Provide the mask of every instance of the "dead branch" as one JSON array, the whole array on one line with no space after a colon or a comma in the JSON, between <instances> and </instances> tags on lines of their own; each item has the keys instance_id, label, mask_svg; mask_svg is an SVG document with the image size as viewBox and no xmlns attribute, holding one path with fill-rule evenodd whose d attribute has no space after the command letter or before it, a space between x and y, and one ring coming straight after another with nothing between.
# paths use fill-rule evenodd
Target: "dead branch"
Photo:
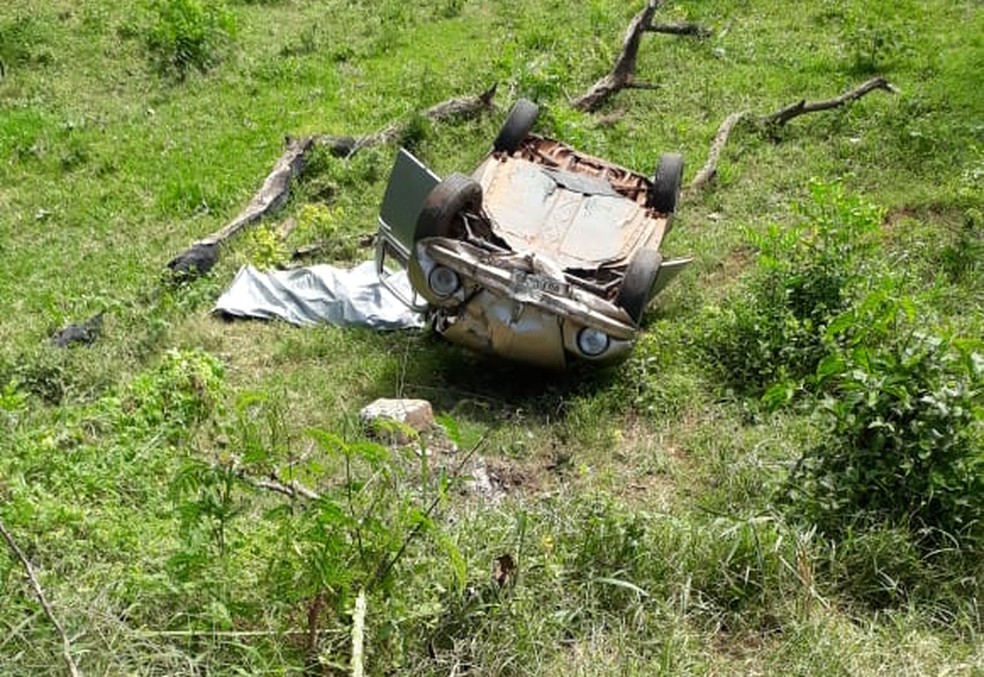
<instances>
[{"instance_id":1,"label":"dead branch","mask_svg":"<svg viewBox=\"0 0 984 677\"><path fill-rule=\"evenodd\" d=\"M347 157L356 147L360 140L355 137L347 136L319 135L315 137L315 143L324 148L332 155L336 157Z\"/></svg>"},{"instance_id":2,"label":"dead branch","mask_svg":"<svg viewBox=\"0 0 984 677\"><path fill-rule=\"evenodd\" d=\"M425 111L424 116L433 122L442 122L458 117L469 117L490 110L493 106L493 101L497 88L498 83L493 83L490 87L480 94L465 97L453 98L438 104Z\"/></svg>"},{"instance_id":3,"label":"dead branch","mask_svg":"<svg viewBox=\"0 0 984 677\"><path fill-rule=\"evenodd\" d=\"M652 24L645 28L645 32L650 32L668 34L696 37L702 39L710 38L713 34L713 30L695 23L685 22L683 23L660 23Z\"/></svg>"},{"instance_id":4,"label":"dead branch","mask_svg":"<svg viewBox=\"0 0 984 677\"><path fill-rule=\"evenodd\" d=\"M692 190L699 190L712 180L716 174L720 155L735 125L747 116L747 111L730 114L720 126L712 142L706 163L693 179L689 187Z\"/></svg>"},{"instance_id":5,"label":"dead branch","mask_svg":"<svg viewBox=\"0 0 984 677\"><path fill-rule=\"evenodd\" d=\"M307 154L313 145L313 140L310 136L295 139L288 138L286 150L279 159L259 190L244 209L225 227L199 242L206 244L222 242L243 229L257 222L266 215L279 209L288 199L291 180L303 171Z\"/></svg>"},{"instance_id":6,"label":"dead branch","mask_svg":"<svg viewBox=\"0 0 984 677\"><path fill-rule=\"evenodd\" d=\"M652 24L652 17L660 4L660 0L647 0L647 4L630 22L623 42L623 46L611 72L599 80L584 94L575 99L572 103L573 108L584 111L594 111L611 96L634 82L637 57L642 35Z\"/></svg>"},{"instance_id":7,"label":"dead branch","mask_svg":"<svg viewBox=\"0 0 984 677\"><path fill-rule=\"evenodd\" d=\"M203 239L194 243L186 250L174 258L167 265L174 280L181 281L202 275L213 267L219 256L219 245L240 231L256 223L265 216L281 208L288 198L291 180L303 170L307 154L313 146L314 141L310 136L297 139L287 138L287 148L275 164L273 169L246 207L226 226Z\"/></svg>"},{"instance_id":8,"label":"dead branch","mask_svg":"<svg viewBox=\"0 0 984 677\"><path fill-rule=\"evenodd\" d=\"M276 230L277 237L282 241L286 240L292 232L298 225L296 219L292 217L289 217L279 224Z\"/></svg>"},{"instance_id":9,"label":"dead branch","mask_svg":"<svg viewBox=\"0 0 984 677\"><path fill-rule=\"evenodd\" d=\"M213 267L219 256L219 245L237 233L281 208L288 198L292 180L303 171L307 155L315 145L326 147L332 155L349 158L363 148L397 141L406 130L408 122L390 124L374 134L361 137L337 136L310 136L287 140L287 148L248 205L228 224L214 233L198 241L167 264L174 278L179 281L196 277L203 274ZM432 122L442 122L458 117L472 116L491 109L497 86L497 82L480 94L449 99L423 111L422 116Z\"/></svg>"},{"instance_id":10,"label":"dead branch","mask_svg":"<svg viewBox=\"0 0 984 677\"><path fill-rule=\"evenodd\" d=\"M764 116L757 116L753 119L761 129L772 129L783 126L790 120L804 114L832 109L843 106L862 97L871 92L879 89L892 93L899 93L898 89L882 77L876 77L832 99L809 103L804 99L785 107L774 113ZM713 139L707 161L689 185L689 189L693 191L700 190L712 181L716 174L717 164L724 147L737 123L751 116L747 111L730 114L722 123Z\"/></svg>"},{"instance_id":11,"label":"dead branch","mask_svg":"<svg viewBox=\"0 0 984 677\"><path fill-rule=\"evenodd\" d=\"M759 118L763 124L769 126L784 126L789 120L804 114L836 108L858 99L875 90L880 89L894 94L899 92L898 88L891 84L884 78L879 76L871 79L855 88L835 98L812 103L802 100L784 108L770 115Z\"/></svg>"},{"instance_id":12,"label":"dead branch","mask_svg":"<svg viewBox=\"0 0 984 677\"><path fill-rule=\"evenodd\" d=\"M311 500L316 500L320 499L320 494L294 480L286 483L281 480L275 473L271 473L271 479L255 479L241 473L240 478L245 482L256 488L272 491L286 496L293 499L299 497Z\"/></svg>"},{"instance_id":13,"label":"dead branch","mask_svg":"<svg viewBox=\"0 0 984 677\"><path fill-rule=\"evenodd\" d=\"M67 666L72 677L80 677L81 673L71 654L71 646L63 627L57 618L44 593L37 578L33 565L20 548L2 521L0 521L0 532L10 549L21 563L29 581L41 605L46 616L55 628L62 642L62 653Z\"/></svg>"}]
</instances>

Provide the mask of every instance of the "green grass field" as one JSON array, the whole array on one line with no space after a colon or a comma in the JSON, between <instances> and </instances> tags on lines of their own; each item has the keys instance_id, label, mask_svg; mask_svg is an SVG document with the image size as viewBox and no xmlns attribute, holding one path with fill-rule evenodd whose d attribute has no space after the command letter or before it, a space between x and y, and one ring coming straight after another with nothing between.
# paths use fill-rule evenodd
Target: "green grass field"
<instances>
[{"instance_id":1,"label":"green grass field","mask_svg":"<svg viewBox=\"0 0 984 677\"><path fill-rule=\"evenodd\" d=\"M984 10L976 0L676 1L657 10L657 22L693 21L714 30L710 39L644 35L636 75L654 89L622 91L592 115L569 104L610 68L639 3L490 0L356 1L208 0L6 0L0 13L0 520L31 562L82 674L348 674L354 598L366 591L366 674L984 674ZM712 185L686 193L665 252L696 257L693 267L651 307L633 357L612 369L543 373L468 354L429 335L218 320L209 309L242 263L270 264L283 255L269 234L287 216L300 222L286 247L331 238L319 261L350 264L373 256L359 240L371 232L396 146L367 148L349 160L316 156L277 218L233 240L209 276L174 288L161 275L169 259L236 216L283 152L285 135L371 133L394 121L411 122L404 141L437 172L468 171L485 154L513 99L529 96L543 107L538 130L647 174L663 151L683 152L689 181L704 162L718 125L733 111L765 115L801 99L829 99L876 75L887 77L900 93L874 92L847 107L799 117L780 130L743 125L732 134ZM0 546L0 675L66 674L63 645L11 549ZM366 438L357 411L381 395L428 398L462 451L421 456L422 442L390 451ZM477 94L498 81L495 112L472 119L430 125L417 113L449 97ZM495 505L463 490L450 468L473 447L509 490ZM48 343L53 330L105 310L103 335L94 345L59 349ZM256 485L273 473L318 491L319 499L292 498Z\"/></svg>"}]
</instances>

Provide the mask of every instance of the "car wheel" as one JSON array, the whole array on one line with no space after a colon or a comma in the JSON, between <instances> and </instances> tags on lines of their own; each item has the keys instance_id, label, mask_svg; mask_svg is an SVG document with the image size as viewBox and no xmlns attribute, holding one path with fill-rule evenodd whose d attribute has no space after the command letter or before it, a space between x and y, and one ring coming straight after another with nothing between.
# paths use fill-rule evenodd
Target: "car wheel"
<instances>
[{"instance_id":1,"label":"car wheel","mask_svg":"<svg viewBox=\"0 0 984 677\"><path fill-rule=\"evenodd\" d=\"M493 150L512 153L519 148L521 143L531 131L539 113L539 107L533 102L526 99L519 99L512 108L505 122L501 128L493 144Z\"/></svg>"},{"instance_id":2,"label":"car wheel","mask_svg":"<svg viewBox=\"0 0 984 677\"><path fill-rule=\"evenodd\" d=\"M661 156L654 175L653 186L648 199L648 206L662 213L671 213L675 212L681 189L684 166L684 161L682 155L675 153L666 153Z\"/></svg>"},{"instance_id":3,"label":"car wheel","mask_svg":"<svg viewBox=\"0 0 984 677\"><path fill-rule=\"evenodd\" d=\"M662 262L662 256L653 249L641 249L633 256L625 272L616 300L616 304L628 313L637 326L640 323L645 309L649 302L652 289Z\"/></svg>"},{"instance_id":4,"label":"car wheel","mask_svg":"<svg viewBox=\"0 0 984 677\"><path fill-rule=\"evenodd\" d=\"M456 217L463 212L479 213L482 205L482 190L480 184L470 177L459 173L452 173L431 190L419 215L414 233L414 242L430 237L453 237L456 233Z\"/></svg>"}]
</instances>

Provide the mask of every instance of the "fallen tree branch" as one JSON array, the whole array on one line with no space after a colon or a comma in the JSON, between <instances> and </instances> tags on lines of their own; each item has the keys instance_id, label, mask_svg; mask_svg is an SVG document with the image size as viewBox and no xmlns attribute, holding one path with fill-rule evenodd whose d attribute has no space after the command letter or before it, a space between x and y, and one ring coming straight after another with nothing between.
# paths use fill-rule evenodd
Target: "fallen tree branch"
<instances>
[{"instance_id":1,"label":"fallen tree branch","mask_svg":"<svg viewBox=\"0 0 984 677\"><path fill-rule=\"evenodd\" d=\"M256 488L267 490L282 494L292 499L300 497L310 500L317 500L321 497L318 493L294 480L284 483L275 473L271 473L270 479L256 479L240 473L240 479L252 486Z\"/></svg>"},{"instance_id":2,"label":"fallen tree branch","mask_svg":"<svg viewBox=\"0 0 984 677\"><path fill-rule=\"evenodd\" d=\"M481 94L450 99L433 106L422 113L422 117L432 122L441 122L458 117L472 116L492 108L494 95L497 89L497 83L495 83ZM373 134L352 139L353 143L343 156L350 157L363 148L394 142L402 136L410 123L405 122L390 124ZM344 150L344 145L338 147L338 153L335 146L329 145L329 149L334 154L342 155L340 151ZM328 139L336 139L339 137L324 137Z\"/></svg>"},{"instance_id":3,"label":"fallen tree branch","mask_svg":"<svg viewBox=\"0 0 984 677\"><path fill-rule=\"evenodd\" d=\"M783 126L789 121L801 115L840 107L858 99L875 90L882 90L894 94L900 91L883 77L875 77L848 91L834 98L810 103L804 99L765 116L757 116L753 118L760 129L773 129ZM720 156L735 126L741 121L753 117L746 111L731 114L721 124L712 142L706 163L689 185L689 189L693 191L700 190L711 182L715 176Z\"/></svg>"},{"instance_id":4,"label":"fallen tree branch","mask_svg":"<svg viewBox=\"0 0 984 677\"><path fill-rule=\"evenodd\" d=\"M46 616L54 627L61 640L63 657L72 677L80 677L81 673L71 653L71 646L63 627L57 618L44 593L37 578L33 565L20 548L2 521L0 521L0 532L10 549L19 560L38 599Z\"/></svg>"},{"instance_id":5,"label":"fallen tree branch","mask_svg":"<svg viewBox=\"0 0 984 677\"><path fill-rule=\"evenodd\" d=\"M685 22L683 23L660 23L652 24L644 29L647 32L689 36L705 39L713 36L713 30L695 23Z\"/></svg>"},{"instance_id":6,"label":"fallen tree branch","mask_svg":"<svg viewBox=\"0 0 984 677\"><path fill-rule=\"evenodd\" d=\"M219 256L219 245L241 231L281 208L287 200L292 180L303 171L308 153L316 146L326 147L332 155L349 158L363 148L393 142L400 138L410 122L391 123L374 134L362 137L340 136L310 136L287 139L287 148L278 160L258 191L243 210L223 228L198 241L167 264L174 279L181 281L202 275L213 267ZM422 113L424 118L433 122L442 122L458 117L472 116L493 108L493 100L497 87L497 82L480 94L449 99L433 106Z\"/></svg>"},{"instance_id":7,"label":"fallen tree branch","mask_svg":"<svg viewBox=\"0 0 984 677\"><path fill-rule=\"evenodd\" d=\"M289 196L290 185L294 177L303 171L307 154L315 142L310 136L297 139L287 139L287 148L275 164L273 169L246 207L226 226L203 239L198 241L167 264L172 276L178 281L194 278L208 272L218 260L220 244L242 230L258 222L265 216L281 208Z\"/></svg>"},{"instance_id":8,"label":"fallen tree branch","mask_svg":"<svg viewBox=\"0 0 984 677\"><path fill-rule=\"evenodd\" d=\"M647 0L647 4L633 19L628 26L621 51L611 72L599 80L584 94L575 99L571 104L573 108L584 111L594 111L612 95L634 82L636 63L642 34L652 25L652 17L660 4L660 0Z\"/></svg>"},{"instance_id":9,"label":"fallen tree branch","mask_svg":"<svg viewBox=\"0 0 984 677\"><path fill-rule=\"evenodd\" d=\"M699 190L712 180L716 174L720 155L735 125L747 116L748 112L744 111L730 114L720 126L712 142L706 163L693 179L689 187L692 190Z\"/></svg>"},{"instance_id":10,"label":"fallen tree branch","mask_svg":"<svg viewBox=\"0 0 984 677\"><path fill-rule=\"evenodd\" d=\"M858 99L871 92L878 89L894 94L899 93L898 89L884 78L879 76L871 79L851 90L832 99L809 103L805 100L794 103L770 115L759 118L763 124L771 126L784 126L789 120L804 114L836 108Z\"/></svg>"},{"instance_id":11,"label":"fallen tree branch","mask_svg":"<svg viewBox=\"0 0 984 677\"><path fill-rule=\"evenodd\" d=\"M283 206L289 195L290 184L294 177L303 171L306 161L306 155L312 147L314 142L312 137L288 138L286 150L279 159L259 190L250 201L244 210L222 229L217 231L200 242L206 244L221 242L225 240Z\"/></svg>"}]
</instances>

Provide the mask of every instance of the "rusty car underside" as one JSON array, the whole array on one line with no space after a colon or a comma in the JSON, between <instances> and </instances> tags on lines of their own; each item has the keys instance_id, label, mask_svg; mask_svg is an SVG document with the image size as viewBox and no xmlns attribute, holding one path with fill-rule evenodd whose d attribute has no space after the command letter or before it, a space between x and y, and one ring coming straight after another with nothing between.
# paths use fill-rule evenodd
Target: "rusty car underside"
<instances>
[{"instance_id":1,"label":"rusty car underside","mask_svg":"<svg viewBox=\"0 0 984 677\"><path fill-rule=\"evenodd\" d=\"M407 269L415 295L403 301L427 314L435 331L452 341L480 351L553 368L564 368L570 357L605 362L620 359L631 351L645 304L688 263L689 258L665 262L657 252L673 221L673 208L660 209L652 199L662 186L655 180L581 151L561 142L526 131L516 136L510 148L493 148L470 176L454 174L441 180L404 149L399 152L381 210L377 269L385 284L388 259ZM635 285L635 303L624 303L625 288ZM678 160L676 191L683 162ZM645 266L639 283L640 261Z\"/></svg>"}]
</instances>

